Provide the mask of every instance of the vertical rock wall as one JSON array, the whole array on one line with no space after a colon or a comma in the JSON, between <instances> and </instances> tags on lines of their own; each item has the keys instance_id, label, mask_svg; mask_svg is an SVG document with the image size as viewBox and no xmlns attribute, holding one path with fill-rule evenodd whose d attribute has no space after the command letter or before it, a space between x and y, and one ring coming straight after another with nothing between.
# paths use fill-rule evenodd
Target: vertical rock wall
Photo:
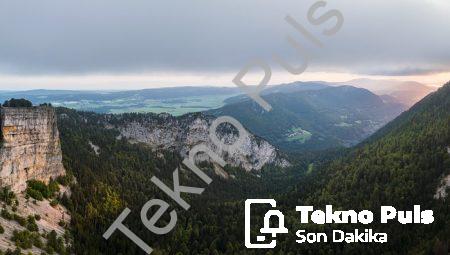
<instances>
[{"instance_id":1,"label":"vertical rock wall","mask_svg":"<svg viewBox=\"0 0 450 255\"><path fill-rule=\"evenodd\" d=\"M10 186L13 191L18 192L23 191L26 187L26 181L32 179L41 180L47 182L52 178L65 174L65 170L62 164L62 154L56 120L56 115L54 109L49 107L13 108L6 108L4 107L0 109L0 126L1 130L0 151L0 187Z\"/></svg>"}]
</instances>

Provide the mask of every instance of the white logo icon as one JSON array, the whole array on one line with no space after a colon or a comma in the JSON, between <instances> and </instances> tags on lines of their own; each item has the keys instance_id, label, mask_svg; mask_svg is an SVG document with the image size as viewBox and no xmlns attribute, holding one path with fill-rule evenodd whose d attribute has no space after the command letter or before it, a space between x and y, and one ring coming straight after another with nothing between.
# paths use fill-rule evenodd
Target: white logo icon
<instances>
[{"instance_id":1,"label":"white logo icon","mask_svg":"<svg viewBox=\"0 0 450 255\"><path fill-rule=\"evenodd\" d=\"M273 240L269 243L252 243L250 239L251 235L250 227L251 228L250 214L251 204L270 204L274 209L276 206L276 201L272 199L247 199L245 202L245 246L248 248L276 248L276 240ZM284 227L284 216L282 212L278 210L269 210L264 217L264 227L260 229L260 234L271 234L272 238L275 238L277 234L283 234L288 233L288 229ZM272 217L277 217L279 225L277 228L270 227L270 221ZM266 240L266 235L257 235L257 242L262 242Z\"/></svg>"}]
</instances>

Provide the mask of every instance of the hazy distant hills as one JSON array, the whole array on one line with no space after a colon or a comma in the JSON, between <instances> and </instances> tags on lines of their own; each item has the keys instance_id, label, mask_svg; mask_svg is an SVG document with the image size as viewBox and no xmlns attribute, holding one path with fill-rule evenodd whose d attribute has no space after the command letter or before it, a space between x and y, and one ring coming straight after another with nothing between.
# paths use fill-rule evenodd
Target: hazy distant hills
<instances>
[{"instance_id":1,"label":"hazy distant hills","mask_svg":"<svg viewBox=\"0 0 450 255\"><path fill-rule=\"evenodd\" d=\"M311 90L317 90L329 87L330 86L319 82L294 82L292 83L283 84L277 85L269 86L261 92L261 95L267 95L275 93L288 93L304 91ZM226 99L225 102L226 104L235 103L249 98L246 95L242 94Z\"/></svg>"},{"instance_id":2,"label":"hazy distant hills","mask_svg":"<svg viewBox=\"0 0 450 255\"><path fill-rule=\"evenodd\" d=\"M0 91L2 93L1 98L15 96L17 97L25 95L31 100L36 100L35 103L52 101L89 100L114 100L126 98L132 98L134 97L142 99L167 99L184 97L197 96L224 94L228 95L238 93L239 89L236 87L212 87L190 86L185 86L183 87L178 87L160 88L136 90L112 91L96 91L94 90L90 91L86 90L82 91L72 90L40 90L18 91Z\"/></svg>"},{"instance_id":3,"label":"hazy distant hills","mask_svg":"<svg viewBox=\"0 0 450 255\"><path fill-rule=\"evenodd\" d=\"M410 81L382 80L360 79L356 79L350 81L339 83L337 84L344 85L349 85L361 88L367 89L378 95L386 95L396 99L396 101L406 105L409 107L419 101L427 95L432 92L436 90L436 88L425 85L421 83Z\"/></svg>"},{"instance_id":4,"label":"hazy distant hills","mask_svg":"<svg viewBox=\"0 0 450 255\"><path fill-rule=\"evenodd\" d=\"M39 90L0 93L0 102L12 98L26 98L36 104L49 102L56 106L61 106L81 110L102 113L149 112L158 113L166 112L176 116L194 112L204 112L215 115L230 115L242 122L249 130L273 144L285 150L318 150L332 147L353 145L361 141L408 108L409 104L431 89L421 84L387 82L379 85L378 81L364 80L347 82L370 90L321 82L297 82L267 87L261 94L275 108L271 113L266 112L246 96L236 87L181 87L150 89L129 91L85 91ZM405 100L406 95L416 95L411 99Z\"/></svg>"},{"instance_id":5,"label":"hazy distant hills","mask_svg":"<svg viewBox=\"0 0 450 255\"><path fill-rule=\"evenodd\" d=\"M275 109L269 113L264 111L236 87L179 87L121 91L85 91L39 90L0 93L0 102L12 98L26 98L36 104L49 102L56 106L61 106L81 110L102 113L151 112L156 113L166 112L176 116L194 112L205 112L216 115L229 115L235 117L254 133L264 138L273 144L287 150L316 150L339 146L349 146L360 142L417 101L435 89L416 82L401 82L397 81L360 79L342 83L310 82L297 82L267 87L261 94Z\"/></svg>"},{"instance_id":6,"label":"hazy distant hills","mask_svg":"<svg viewBox=\"0 0 450 255\"><path fill-rule=\"evenodd\" d=\"M238 120L253 133L262 137L280 148L287 150L316 150L340 146L349 146L359 142L374 132L406 109L404 105L393 102L386 102L368 90L349 86L329 87L322 85L316 86L309 84L311 90L305 89L295 90L296 85L289 85L285 91L282 87L277 88L277 92L263 96L273 107L272 112L266 112L253 101L248 99L238 102L228 104L218 109L208 111L208 113L218 116L223 115L232 116Z\"/></svg>"},{"instance_id":7,"label":"hazy distant hills","mask_svg":"<svg viewBox=\"0 0 450 255\"><path fill-rule=\"evenodd\" d=\"M51 103L56 106L61 106L79 110L92 111L100 113L150 112L159 113L166 112L176 116L191 112L199 112L222 107L225 104L238 102L247 98L238 87L214 87L186 86L182 87L161 88L137 90L111 91L87 91L65 90L36 90L11 92L13 91L0 91L0 102L13 98L26 98L35 104L46 103ZM285 84L268 86L261 94L266 95L277 93L289 93L302 91L323 89L328 86L336 86L349 85L367 89L376 94L388 103L401 103L409 107L429 93L435 90L435 88L414 82L403 82L387 80L376 80L360 79L341 83L313 82L296 82Z\"/></svg>"}]
</instances>

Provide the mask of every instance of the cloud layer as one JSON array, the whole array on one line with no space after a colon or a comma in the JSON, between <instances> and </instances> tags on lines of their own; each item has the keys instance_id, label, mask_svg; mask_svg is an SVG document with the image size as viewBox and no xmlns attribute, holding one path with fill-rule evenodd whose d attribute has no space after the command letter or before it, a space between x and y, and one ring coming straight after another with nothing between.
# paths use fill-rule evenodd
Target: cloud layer
<instances>
[{"instance_id":1,"label":"cloud layer","mask_svg":"<svg viewBox=\"0 0 450 255\"><path fill-rule=\"evenodd\" d=\"M450 52L447 45L450 40L450 24L448 20L450 2L445 0L401 0L355 1L351 0L329 1L324 11L334 8L342 12L345 18L344 26L335 36L327 37L320 34L324 29L333 25L333 20L318 27L308 23L306 16L308 8L317 1L283 0L208 0L162 0L144 1L88 0L68 1L46 0L35 1L17 0L0 0L0 73L10 75L56 75L103 74L131 74L151 72L235 72L255 57L269 61L275 68L276 64L271 60L274 53L297 62L295 52L286 41L286 35L291 35L304 45L313 55L309 70L316 71L330 70L364 74L414 74L450 71ZM324 48L320 49L311 44L283 20L287 14L293 16L324 43Z\"/></svg>"}]
</instances>

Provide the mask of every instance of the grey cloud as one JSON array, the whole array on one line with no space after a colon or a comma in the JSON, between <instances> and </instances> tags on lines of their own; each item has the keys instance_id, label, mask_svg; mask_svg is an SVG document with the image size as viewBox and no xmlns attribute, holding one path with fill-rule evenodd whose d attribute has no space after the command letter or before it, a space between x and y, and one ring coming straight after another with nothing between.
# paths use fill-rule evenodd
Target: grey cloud
<instances>
[{"instance_id":1,"label":"grey cloud","mask_svg":"<svg viewBox=\"0 0 450 255\"><path fill-rule=\"evenodd\" d=\"M47 0L34 1L16 0L0 0L0 73L39 74L135 73L150 71L237 71L253 58L271 59L275 52L296 62L294 51L285 40L286 34L291 34L306 46L313 55L312 68L317 70L334 68L367 73L373 71L373 66L395 66L394 70L383 70L384 74L400 69L414 71L415 65L428 65L431 69L450 67L450 53L447 48L450 37L450 27L447 16L450 9L450 2L443 0L355 1L351 0L329 1L327 8L338 8L345 17L344 28L334 37L325 37L320 34L330 23L320 26L309 25L306 18L307 9L316 1L284 0L202 0L161 0L147 1L87 0L69 1ZM323 42L326 48L318 49L310 44L283 20L288 13L296 18Z\"/></svg>"}]
</instances>

